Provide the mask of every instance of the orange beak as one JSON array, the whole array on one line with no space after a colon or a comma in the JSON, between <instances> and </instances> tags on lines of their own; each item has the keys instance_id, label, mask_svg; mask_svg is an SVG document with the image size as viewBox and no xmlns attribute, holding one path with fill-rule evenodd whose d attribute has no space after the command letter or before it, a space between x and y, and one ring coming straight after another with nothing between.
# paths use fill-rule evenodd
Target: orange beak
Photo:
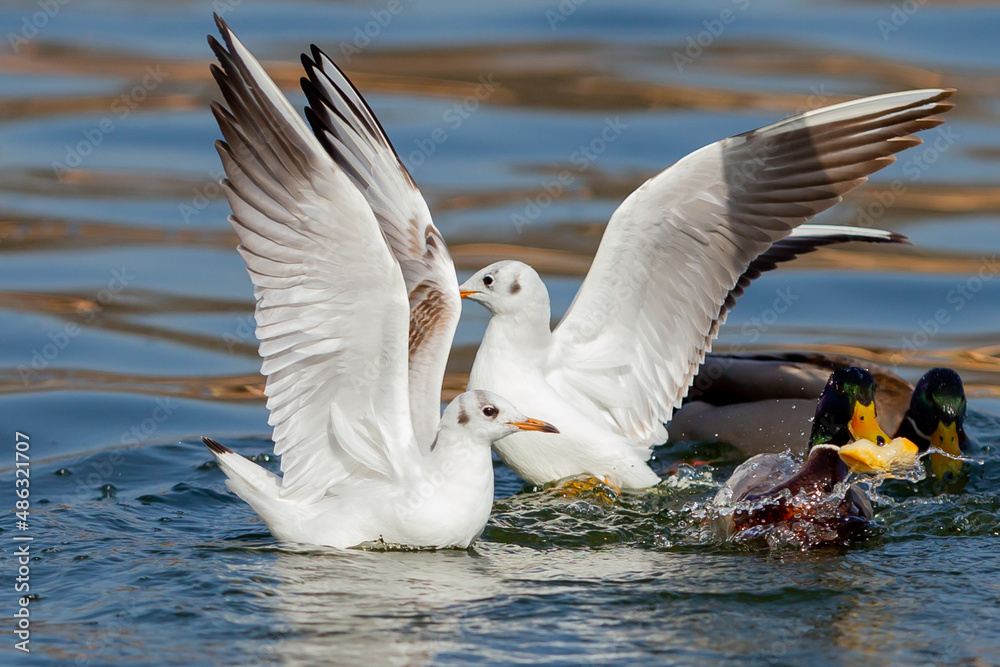
<instances>
[{"instance_id":1,"label":"orange beak","mask_svg":"<svg viewBox=\"0 0 1000 667\"><path fill-rule=\"evenodd\" d=\"M467 298L475 294L478 294L479 292L475 290L460 290L460 297L463 299Z\"/></svg>"},{"instance_id":2,"label":"orange beak","mask_svg":"<svg viewBox=\"0 0 1000 667\"><path fill-rule=\"evenodd\" d=\"M510 424L517 427L522 430L529 431L537 431L556 434L559 433L558 429L551 424L544 421L528 418L524 421L520 422L510 422Z\"/></svg>"}]
</instances>

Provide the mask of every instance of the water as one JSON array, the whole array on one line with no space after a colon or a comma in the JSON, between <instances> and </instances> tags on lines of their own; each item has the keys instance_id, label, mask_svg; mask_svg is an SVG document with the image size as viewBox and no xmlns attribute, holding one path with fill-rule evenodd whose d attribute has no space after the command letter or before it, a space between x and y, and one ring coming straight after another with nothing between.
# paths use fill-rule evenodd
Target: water
<instances>
[{"instance_id":1,"label":"water","mask_svg":"<svg viewBox=\"0 0 1000 667\"><path fill-rule=\"evenodd\" d=\"M763 278L742 298L717 348L839 351L894 365L912 381L933 364L959 369L971 397L969 431L981 444L969 486L960 494L937 496L893 482L882 488L874 536L850 548L764 550L717 543L703 522L705 506L738 462L725 449L676 446L660 450L657 466L677 473L655 494L626 494L613 504L530 492L499 463L495 517L471 552L336 553L279 546L245 504L228 493L199 436L210 435L263 462L270 449L252 329L251 290L215 183L220 167L211 142L220 135L206 107L217 93L207 71L210 3L123 0L59 5L54 16L30 0L0 7L6 49L0 56L0 413L4 496L13 508L15 430L31 435L31 529L18 532L13 514L0 523L6 614L14 614L14 535L31 534L31 656L15 652L11 620L0 644L4 664L467 664L471 663L624 664L1000 664L1000 349L999 266L1000 60L994 44L1000 11L989 3L921 6L913 15L868 2L542 3L460 4L408 1L386 19L387 4L220 2L215 4L300 106L298 53L314 41L348 67L419 182L464 277L501 256L526 258L544 273L558 314L568 306L616 204L649 175L705 143L844 97L941 84L959 88L947 126L824 217L828 223L871 223L908 234L915 248L846 248L816 253ZM488 316L471 306L463 315L447 383L449 396L461 387ZM579 155L610 123L621 130L590 160ZM777 319L767 309L783 293L793 305ZM564 168L573 176L558 192L553 183Z\"/></svg>"}]
</instances>

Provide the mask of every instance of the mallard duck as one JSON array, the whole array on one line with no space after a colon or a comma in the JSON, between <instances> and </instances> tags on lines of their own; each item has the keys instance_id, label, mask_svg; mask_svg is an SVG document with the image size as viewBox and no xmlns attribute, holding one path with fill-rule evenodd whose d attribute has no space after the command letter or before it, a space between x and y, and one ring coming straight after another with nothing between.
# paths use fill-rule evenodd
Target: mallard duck
<instances>
[{"instance_id":1,"label":"mallard duck","mask_svg":"<svg viewBox=\"0 0 1000 667\"><path fill-rule=\"evenodd\" d=\"M709 354L685 402L668 427L671 441L716 441L729 443L748 456L775 451L786 442L803 441L811 429L810 419L814 397L822 392L830 371L862 363L847 357L812 354L733 355ZM964 430L966 400L961 377L952 369L936 368L928 371L915 387L891 371L873 364L866 364L879 389L875 399L880 421L889 433L910 439L924 452L933 446L958 457L968 451L968 440ZM928 472L935 481L952 488L964 481L968 468L959 460L933 453L929 458Z\"/></svg>"},{"instance_id":2,"label":"mallard duck","mask_svg":"<svg viewBox=\"0 0 1000 667\"><path fill-rule=\"evenodd\" d=\"M856 485L845 485L851 472L886 474L915 463L918 450L914 443L904 438L890 440L876 420L875 379L869 371L855 367L847 367L831 373L815 410L815 417L807 444L809 453L802 464L789 454L759 454L740 465L713 500L713 530L722 538L749 539L779 530L788 538L808 546L853 540L864 534L873 516L872 506L864 491Z\"/></svg>"},{"instance_id":3,"label":"mallard duck","mask_svg":"<svg viewBox=\"0 0 1000 667\"><path fill-rule=\"evenodd\" d=\"M897 435L908 438L915 443L922 452L934 447L952 456L933 453L927 458L929 475L944 490L957 490L963 486L968 476L970 466L959 458L969 451L969 440L965 432L964 423L967 411L967 402L961 377L954 370L947 368L933 368L920 378L912 394L908 409L897 430Z\"/></svg>"}]
</instances>

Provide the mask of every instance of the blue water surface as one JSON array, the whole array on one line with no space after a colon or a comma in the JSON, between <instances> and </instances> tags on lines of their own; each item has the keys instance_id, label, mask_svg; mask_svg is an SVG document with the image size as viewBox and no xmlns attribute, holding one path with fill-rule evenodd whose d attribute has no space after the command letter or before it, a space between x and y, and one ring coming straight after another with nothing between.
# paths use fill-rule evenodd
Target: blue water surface
<instances>
[{"instance_id":1,"label":"blue water surface","mask_svg":"<svg viewBox=\"0 0 1000 667\"><path fill-rule=\"evenodd\" d=\"M45 665L390 664L755 664L1000 665L1000 231L1000 52L995 48L1000 9L993 3L944 4L769 0L466 3L420 0L353 2L230 0L189 2L11 0L0 11L0 305L0 494L10 511L0 523L4 628L0 663ZM908 381L939 364L958 369L971 397L968 431L979 441L970 484L958 494L882 497L873 536L851 547L765 550L721 544L703 526L704 508L738 461L676 446L659 449L657 466L674 473L656 493L627 494L614 506L532 492L498 460L495 513L481 540L470 551L369 553L305 549L275 541L251 509L229 492L200 437L208 434L275 470L252 328L253 295L218 186L217 128L207 106L219 96L208 69L213 10L221 13L300 107L298 54L314 42L328 51L360 86L420 185L464 278L488 261L530 250L550 289L555 317L569 307L612 211L642 181L700 146L807 109L862 95L925 87L956 87L945 150L930 155L935 133L820 219L828 223L870 223L907 234L915 246L834 248L805 257L757 280L730 316L716 349L832 351L892 365ZM457 333L447 390L462 387L488 316L469 303ZM30 654L16 650L17 549L30 546ZM18 441L29 443L31 507L25 529L17 525L14 469ZM570 186L521 230L514 222L562 169L574 173ZM610 122L626 129L583 171L572 157ZM474 92L485 76L499 87L455 126L448 112ZM753 323L788 289L797 296L793 306L763 329ZM418 148L441 127L448 137L427 156ZM943 308L948 320L929 336L921 326ZM887 208L878 202L897 180L905 187Z\"/></svg>"}]
</instances>

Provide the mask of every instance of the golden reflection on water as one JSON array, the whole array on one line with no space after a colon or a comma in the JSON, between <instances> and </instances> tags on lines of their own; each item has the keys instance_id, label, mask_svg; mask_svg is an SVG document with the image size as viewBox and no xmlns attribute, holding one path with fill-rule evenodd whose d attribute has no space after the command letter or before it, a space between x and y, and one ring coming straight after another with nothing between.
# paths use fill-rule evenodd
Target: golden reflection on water
<instances>
[{"instance_id":1,"label":"golden reflection on water","mask_svg":"<svg viewBox=\"0 0 1000 667\"><path fill-rule=\"evenodd\" d=\"M663 67L664 77L677 72L671 57L677 45L649 46L614 45L584 42L526 43L371 51L352 62L348 72L356 84L365 92L458 98L474 93L485 71L503 84L489 98L489 104L536 108L578 110L623 110L674 107L714 110L760 109L788 113L798 108L846 101L850 96L824 92L819 101L815 92L797 93L635 80L621 74L622 64L637 63ZM750 77L822 76L865 82L882 89L951 86L962 91L959 108L951 115L983 113L971 92L978 96L1000 94L1000 77L990 71L968 70L936 72L910 64L877 60L873 57L813 50L802 44L732 42L707 52L701 65ZM210 59L180 60L65 45L29 43L16 54L0 54L0 73L36 76L90 76L140 82L152 66L167 74L166 83L143 100L143 108L197 109L216 94L209 70ZM0 99L3 118L106 110L117 95ZM298 60L265 60L263 64L278 86L297 91L302 69Z\"/></svg>"},{"instance_id":2,"label":"golden reflection on water","mask_svg":"<svg viewBox=\"0 0 1000 667\"><path fill-rule=\"evenodd\" d=\"M249 302L168 294L150 290L129 289L103 305L94 294L70 294L0 291L0 308L11 311L53 315L82 326L182 344L209 351L256 358L256 343L250 338L240 340L184 331L135 321L133 316L193 313L233 313L233 318L250 316L253 307ZM33 391L77 390L125 392L225 400L263 400L263 378L257 375L177 377L114 373L51 368L32 376L27 385L16 369L0 370L0 394ZM1000 347L989 337L965 348L928 349L906 354L901 361L898 350L801 342L754 347L741 344L739 351L797 351L844 355L888 367L900 364L912 367L948 366L957 369L965 378L967 391L971 397L1000 397ZM183 230L177 231L111 225L54 223L33 228L31 233L9 232L7 249L78 248L93 245L149 245L233 248L237 242L232 231ZM856 249L824 249L782 267L782 271L828 270L973 275L983 262L981 258L924 255L916 257L896 254L882 246ZM474 270L500 259L511 258L527 262L546 274L584 277L592 257L568 251L501 244L459 244L451 247L457 268ZM453 352L441 399L448 401L464 391L475 353L475 346L458 346ZM729 351L733 346L721 343L714 347L719 352Z\"/></svg>"},{"instance_id":3,"label":"golden reflection on water","mask_svg":"<svg viewBox=\"0 0 1000 667\"><path fill-rule=\"evenodd\" d=\"M941 73L910 64L817 49L800 44L729 42L707 52L699 67L747 78L749 88L673 81L671 55L678 45L644 46L576 42L504 44L372 51L357 59L348 73L364 92L459 100L475 93L484 71L503 84L483 103L494 106L567 111L624 111L666 108L718 111L758 109L779 115L849 99L844 95L782 92L750 89L755 77L832 77L851 81L853 89L876 92L913 87L952 86L960 90L950 120L959 118L995 121L988 97L1000 94L1000 78L992 72L966 68ZM0 73L34 78L63 77L119 80L116 93L0 97L0 121L84 114L107 114L115 100L143 80L152 66L170 75L143 100L139 112L204 111L217 94L206 59L152 59L147 55L42 42L31 42L17 54L0 54ZM92 294L0 292L0 308L17 312L47 314L90 327L250 357L257 355L253 339L224 342L219 336L180 331L137 320L138 315L189 313L229 313L243 317L252 311L249 301L225 301L130 289L99 309ZM0 254L129 246L233 249L237 237L227 228L173 227L9 214L0 219ZM0 189L8 193L59 198L190 201L193 192L210 192L211 174L158 173L155 168L122 170L68 169L57 177L50 169L0 168ZM449 236L457 268L471 271L504 257L524 260L546 274L579 277L586 273L601 236L604 220L574 220L527 228L514 244L497 242L515 236L509 223L486 239L461 230ZM169 377L48 368L26 385L14 368L0 372L0 393L77 389L147 393L226 400L262 400L262 379L256 375ZM982 256L925 248L855 247L823 250L782 267L781 271L843 271L973 275L981 268ZM996 214L1000 209L1000 186L977 182L945 183L928 178L908 186L877 224L890 228L918 218ZM905 358L907 366L949 365L968 375L970 395L1000 397L1000 350L992 341L972 340L966 347L922 350ZM518 204L544 193L542 182L533 187L429 192L427 197L434 213L480 211ZM607 173L596 166L577 177L563 199L620 201L653 173L649 171ZM895 350L799 343L787 349L848 354L890 366ZM834 212L835 222L853 223L858 211L882 200L886 185L864 187ZM475 348L456 348L445 384L446 400L464 388ZM265 67L283 89L297 92L302 70L298 60L266 60ZM641 80L627 75L628 65L638 63L660 70L664 81ZM525 168L543 178L569 166L553 163ZM979 159L1000 160L1000 151L979 151Z\"/></svg>"}]
</instances>

